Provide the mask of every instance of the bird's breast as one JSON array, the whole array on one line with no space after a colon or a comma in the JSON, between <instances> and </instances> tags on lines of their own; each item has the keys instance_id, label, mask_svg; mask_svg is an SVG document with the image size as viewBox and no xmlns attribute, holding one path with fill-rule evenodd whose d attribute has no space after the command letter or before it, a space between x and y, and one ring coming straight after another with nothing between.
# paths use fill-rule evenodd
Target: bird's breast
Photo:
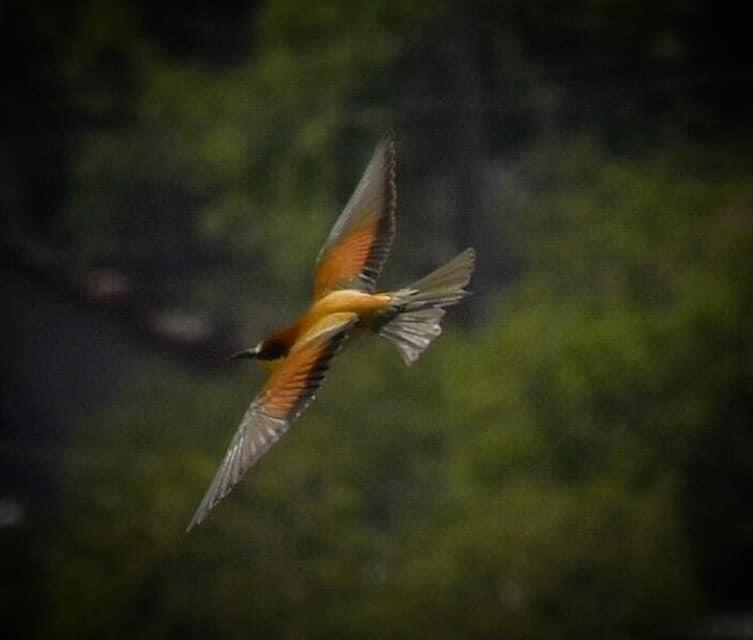
<instances>
[{"instance_id":1,"label":"bird's breast","mask_svg":"<svg viewBox=\"0 0 753 640\"><path fill-rule=\"evenodd\" d=\"M316 325L329 316L340 313L356 313L363 322L359 324L368 326L372 317L380 311L386 308L390 302L390 296L386 294L371 294L356 290L345 289L334 291L319 299L291 325L268 338L263 342L271 344L279 343L285 346L285 352L281 358L270 358L261 363L267 368L273 370L287 357L287 353L301 337L306 335Z\"/></svg>"}]
</instances>

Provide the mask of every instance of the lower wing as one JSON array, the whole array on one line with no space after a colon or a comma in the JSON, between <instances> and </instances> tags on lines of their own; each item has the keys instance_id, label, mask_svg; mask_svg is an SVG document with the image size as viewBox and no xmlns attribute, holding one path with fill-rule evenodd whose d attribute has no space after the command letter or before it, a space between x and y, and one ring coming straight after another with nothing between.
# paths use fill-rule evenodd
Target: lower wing
<instances>
[{"instance_id":1,"label":"lower wing","mask_svg":"<svg viewBox=\"0 0 753 640\"><path fill-rule=\"evenodd\" d=\"M338 352L359 317L353 313L336 313L322 319L295 344L286 359L275 369L262 390L248 408L231 442L223 460L212 482L188 525L187 530L202 522L208 514L231 490L240 480L246 471L257 462L288 429L292 423L313 400L326 374L331 360Z\"/></svg>"}]
</instances>

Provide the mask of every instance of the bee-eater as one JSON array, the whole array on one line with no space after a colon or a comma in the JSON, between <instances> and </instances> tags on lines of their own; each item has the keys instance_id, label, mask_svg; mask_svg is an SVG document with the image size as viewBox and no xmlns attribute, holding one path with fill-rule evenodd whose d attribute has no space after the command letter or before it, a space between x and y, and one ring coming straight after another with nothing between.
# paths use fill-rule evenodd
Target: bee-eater
<instances>
[{"instance_id":1,"label":"bee-eater","mask_svg":"<svg viewBox=\"0 0 753 640\"><path fill-rule=\"evenodd\" d=\"M188 526L188 530L203 521L210 511L289 428L292 423L314 399L332 360L350 334L364 329L383 336L396 344L406 364L412 364L441 332L441 323L446 307L456 304L469 293L465 289L473 270L476 252L470 247L446 264L409 286L390 292L375 292L375 285L391 247L395 233L396 193L394 144L390 138L378 145L360 181L321 249L315 265L313 300L308 309L293 323L233 357L259 359L271 369L271 374L263 388L246 411L214 478Z\"/></svg>"}]
</instances>

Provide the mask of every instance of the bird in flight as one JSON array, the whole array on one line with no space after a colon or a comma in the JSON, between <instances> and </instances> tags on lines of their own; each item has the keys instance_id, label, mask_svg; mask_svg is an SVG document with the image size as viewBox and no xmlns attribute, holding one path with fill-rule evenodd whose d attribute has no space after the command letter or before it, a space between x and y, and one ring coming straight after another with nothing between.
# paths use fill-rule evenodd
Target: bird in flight
<instances>
[{"instance_id":1,"label":"bird in flight","mask_svg":"<svg viewBox=\"0 0 753 640\"><path fill-rule=\"evenodd\" d=\"M187 530L202 522L208 514L287 430L293 422L313 400L325 376L331 361L351 334L363 331L375 333L389 339L397 346L405 363L411 365L441 332L441 323L446 307L456 304L469 293L465 289L473 270L476 252L470 247L447 263L411 285L391 292L376 292L376 281L388 256L395 233L396 193L394 143L387 138L378 145L359 183L331 231L318 256L315 267L312 304L295 322L261 341L255 346L231 357L258 359L272 370L268 380L245 413L214 478L190 521Z\"/></svg>"}]
</instances>

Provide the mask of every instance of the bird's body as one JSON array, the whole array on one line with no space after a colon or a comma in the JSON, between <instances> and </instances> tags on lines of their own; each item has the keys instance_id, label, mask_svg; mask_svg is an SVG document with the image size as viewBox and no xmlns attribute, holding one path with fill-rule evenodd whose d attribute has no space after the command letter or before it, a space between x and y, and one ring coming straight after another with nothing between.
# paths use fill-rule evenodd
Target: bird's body
<instances>
[{"instance_id":1,"label":"bird's body","mask_svg":"<svg viewBox=\"0 0 753 640\"><path fill-rule=\"evenodd\" d=\"M208 490L189 524L189 529L203 520L209 512L231 489L251 466L261 458L314 398L331 360L351 333L361 330L371 331L389 339L397 345L406 364L411 364L441 332L440 323L446 307L455 304L467 295L466 286L472 273L475 257L473 250L468 249L446 264L410 286L392 292L375 292L375 283L389 252L395 232L396 195L394 149L390 140L379 145L354 193L334 226L317 259L312 304L295 322L261 341L254 347L233 356L258 359L272 371L263 389L249 407Z\"/></svg>"},{"instance_id":2,"label":"bird's body","mask_svg":"<svg viewBox=\"0 0 753 640\"><path fill-rule=\"evenodd\" d=\"M281 363L291 348L314 327L329 316L341 313L354 313L359 317L354 329L367 327L377 319L380 313L389 308L391 297L386 293L369 294L355 289L344 289L330 292L320 299L315 301L295 322L260 342L259 352L254 355L271 369Z\"/></svg>"}]
</instances>

